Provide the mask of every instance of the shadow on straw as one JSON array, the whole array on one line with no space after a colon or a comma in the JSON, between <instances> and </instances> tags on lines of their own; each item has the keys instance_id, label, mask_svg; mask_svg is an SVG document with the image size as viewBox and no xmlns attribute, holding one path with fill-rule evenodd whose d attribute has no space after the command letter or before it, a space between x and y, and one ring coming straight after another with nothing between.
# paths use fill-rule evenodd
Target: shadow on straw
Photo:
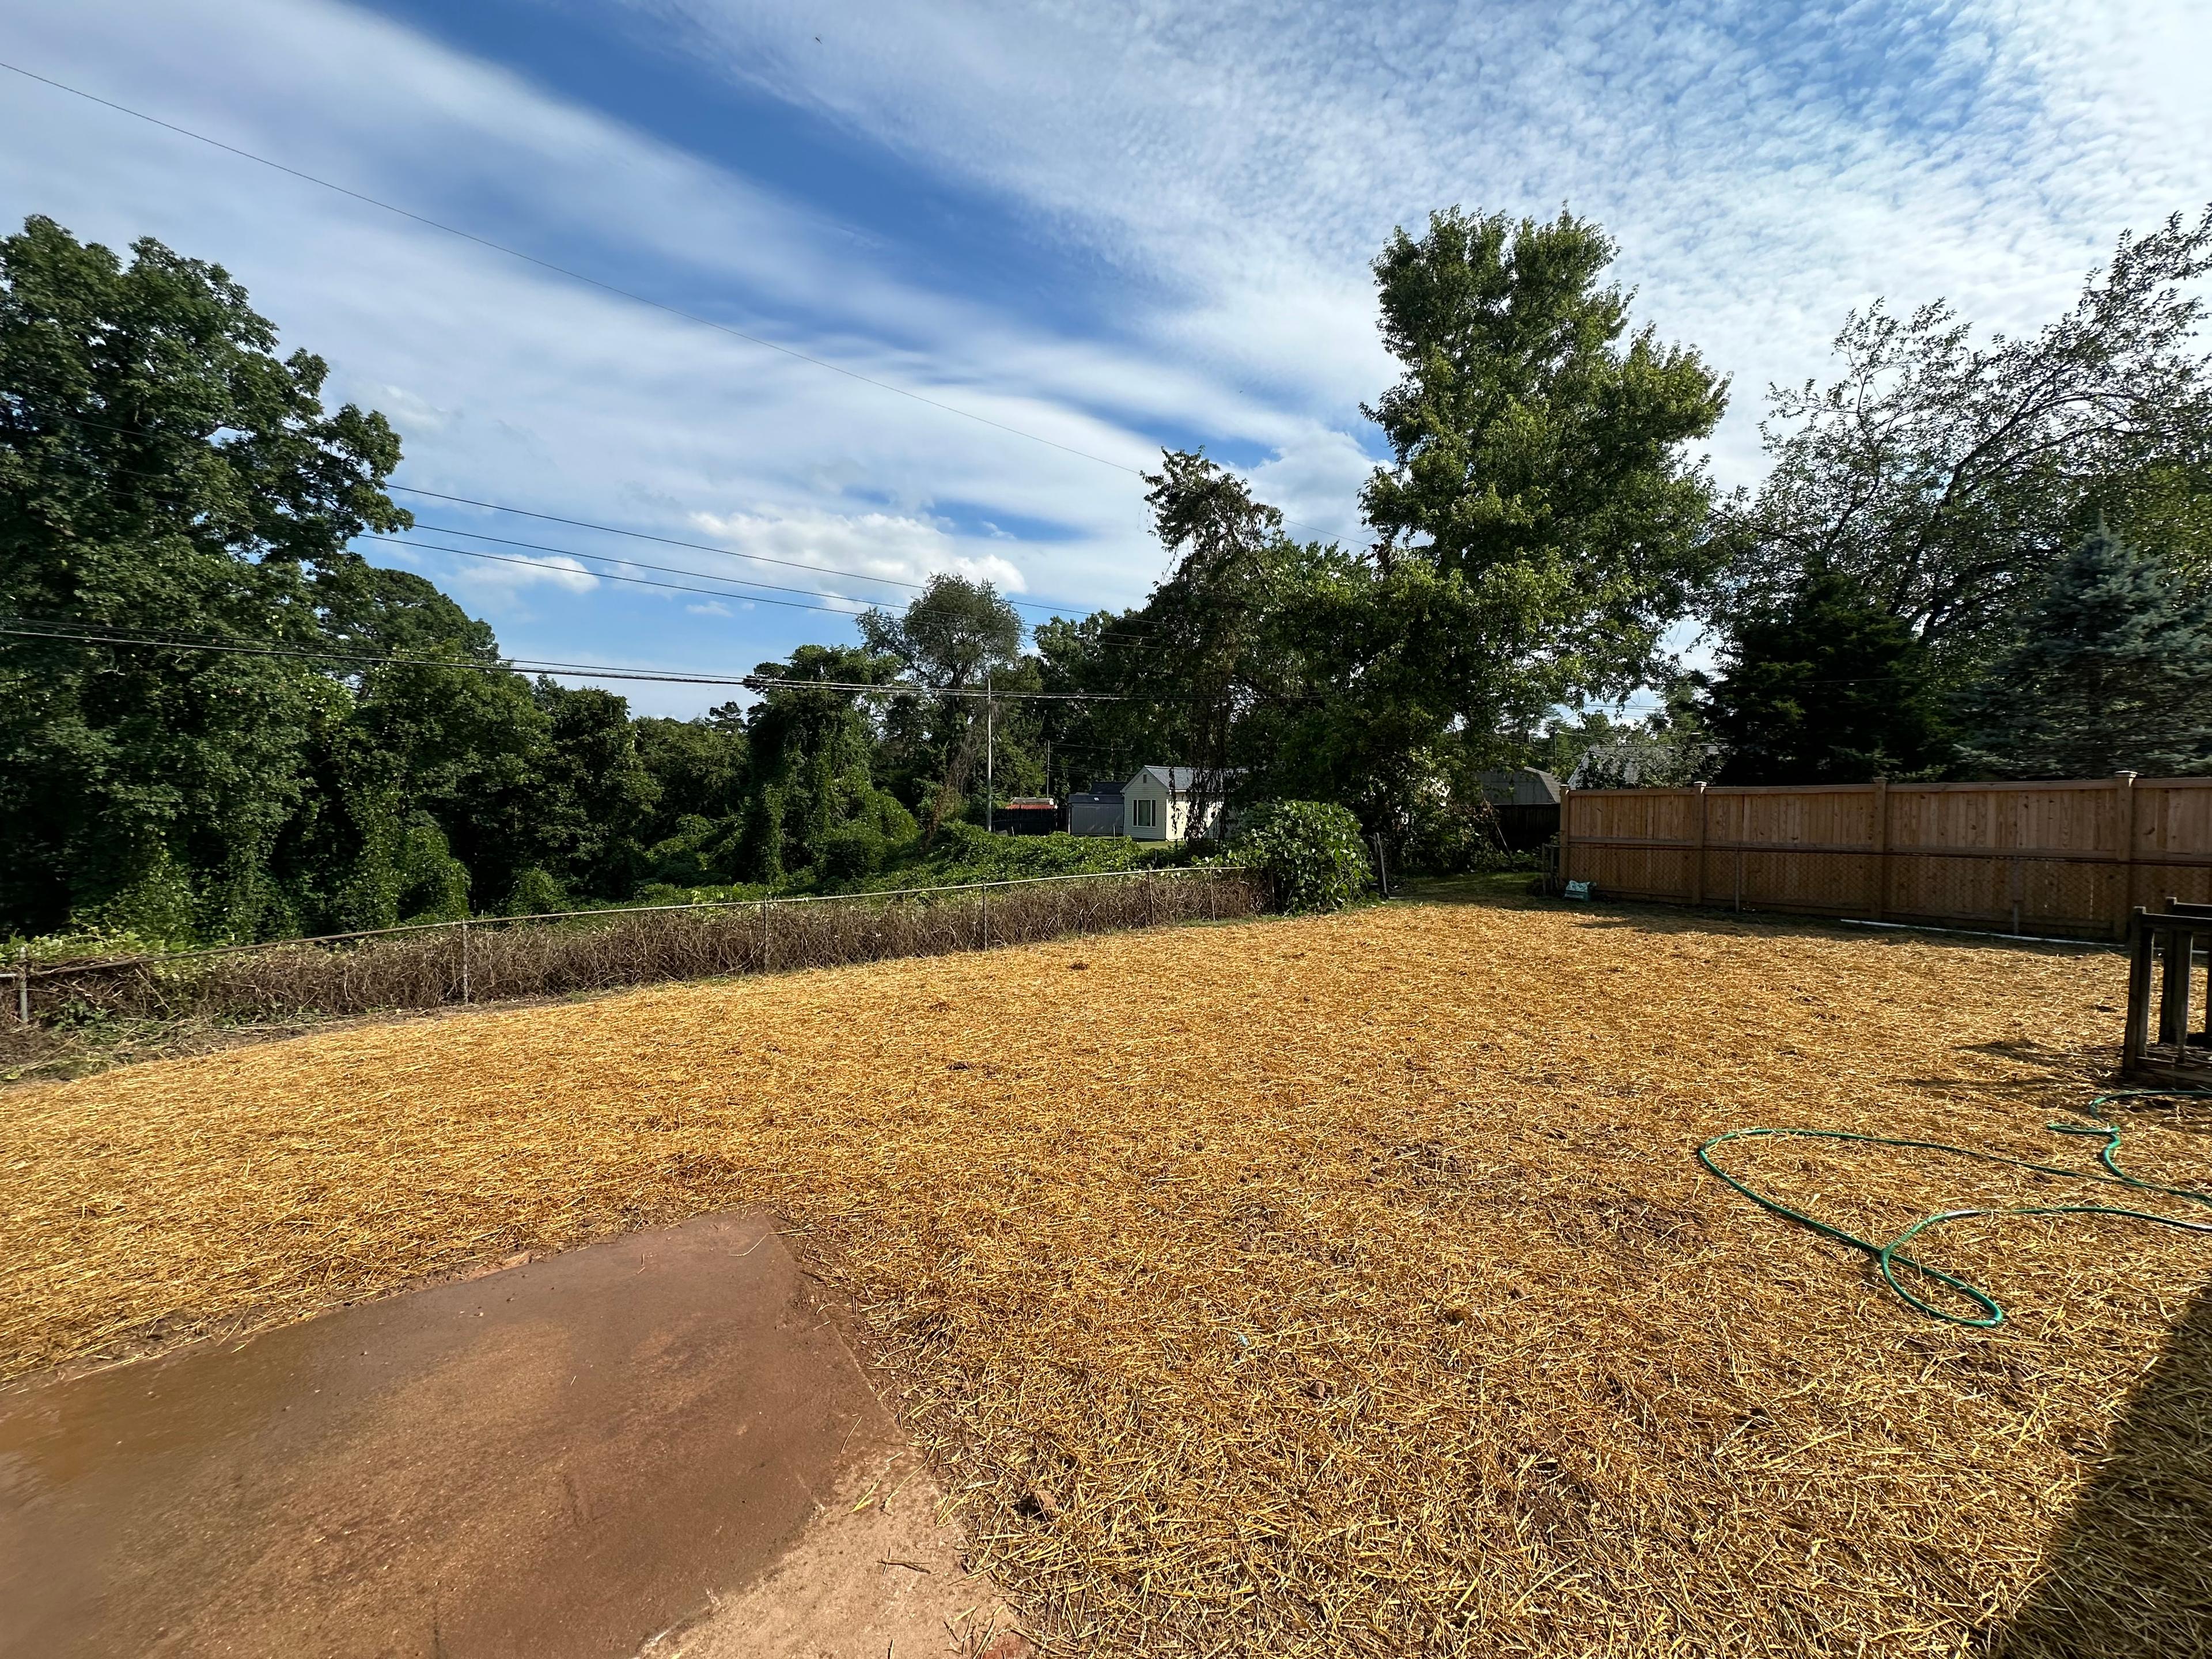
<instances>
[{"instance_id":1,"label":"shadow on straw","mask_svg":"<svg viewBox=\"0 0 2212 1659\"><path fill-rule=\"evenodd\" d=\"M2096 1656L2098 1659L2158 1659L2205 1651L2212 1628L2212 1286L2198 1291L2160 1359L2144 1376L2116 1428L2110 1449L2057 1536L2018 1610L1991 1633L1986 1650L1993 1659L2057 1659L2057 1656Z\"/></svg>"}]
</instances>

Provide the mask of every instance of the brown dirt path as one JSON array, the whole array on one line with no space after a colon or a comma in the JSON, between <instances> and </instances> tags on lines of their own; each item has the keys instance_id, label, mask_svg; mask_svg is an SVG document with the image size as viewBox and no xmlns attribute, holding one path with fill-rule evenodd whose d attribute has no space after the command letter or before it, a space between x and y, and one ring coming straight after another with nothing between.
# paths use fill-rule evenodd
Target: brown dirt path
<instances>
[{"instance_id":1,"label":"brown dirt path","mask_svg":"<svg viewBox=\"0 0 2212 1659\"><path fill-rule=\"evenodd\" d=\"M975 1651L996 1597L963 1569L960 1534L933 1513L935 1492L765 1217L708 1217L474 1279L0 1398L0 1655L468 1659L609 1659L621 1655L921 1656Z\"/></svg>"}]
</instances>

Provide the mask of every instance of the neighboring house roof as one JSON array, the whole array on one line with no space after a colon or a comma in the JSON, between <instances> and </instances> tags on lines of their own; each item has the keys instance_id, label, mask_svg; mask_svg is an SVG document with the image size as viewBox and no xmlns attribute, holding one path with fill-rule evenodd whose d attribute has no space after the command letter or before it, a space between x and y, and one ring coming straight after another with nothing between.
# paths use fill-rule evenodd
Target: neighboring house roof
<instances>
[{"instance_id":1,"label":"neighboring house roof","mask_svg":"<svg viewBox=\"0 0 2212 1659\"><path fill-rule=\"evenodd\" d=\"M1478 784L1486 800L1492 805L1535 806L1558 805L1561 799L1561 785L1556 777L1547 772L1530 767L1518 769L1486 771L1479 775Z\"/></svg>"},{"instance_id":2,"label":"neighboring house roof","mask_svg":"<svg viewBox=\"0 0 2212 1659\"><path fill-rule=\"evenodd\" d=\"M1200 769L1188 767L1145 766L1125 788L1147 778L1163 786L1173 794L1186 794L1192 792L1195 781L1201 775ZM1217 793L1243 773L1241 768L1207 771L1204 775L1211 792Z\"/></svg>"},{"instance_id":3,"label":"neighboring house roof","mask_svg":"<svg viewBox=\"0 0 2212 1659\"><path fill-rule=\"evenodd\" d=\"M1117 800L1122 799L1124 792L1122 785L1117 784L1109 786L1101 786L1086 792L1076 792L1070 796L1071 800L1095 801L1109 799Z\"/></svg>"}]
</instances>

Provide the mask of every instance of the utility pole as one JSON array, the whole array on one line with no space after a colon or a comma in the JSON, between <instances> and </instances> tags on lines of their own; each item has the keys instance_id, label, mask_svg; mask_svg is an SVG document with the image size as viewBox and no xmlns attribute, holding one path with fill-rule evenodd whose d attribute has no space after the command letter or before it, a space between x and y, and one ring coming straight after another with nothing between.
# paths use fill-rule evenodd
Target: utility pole
<instances>
[{"instance_id":1,"label":"utility pole","mask_svg":"<svg viewBox=\"0 0 2212 1659\"><path fill-rule=\"evenodd\" d=\"M994 749L994 732L993 703L991 695L991 668L987 662L985 693L987 737L987 781L986 823L987 832L995 833Z\"/></svg>"}]
</instances>

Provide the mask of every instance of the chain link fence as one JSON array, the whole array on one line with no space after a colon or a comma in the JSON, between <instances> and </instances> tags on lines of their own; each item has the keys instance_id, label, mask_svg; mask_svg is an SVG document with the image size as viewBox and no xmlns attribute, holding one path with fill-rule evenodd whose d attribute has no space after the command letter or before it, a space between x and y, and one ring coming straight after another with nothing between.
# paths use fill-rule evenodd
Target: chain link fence
<instances>
[{"instance_id":1,"label":"chain link fence","mask_svg":"<svg viewBox=\"0 0 2212 1659\"><path fill-rule=\"evenodd\" d=\"M1261 872L1224 867L1197 867L1031 878L882 893L594 910L434 924L185 953L14 968L5 1006L25 1024L100 1018L252 1022L341 1016L600 990L639 984L930 956L1194 921L1248 918L1270 907L1269 883Z\"/></svg>"}]
</instances>

